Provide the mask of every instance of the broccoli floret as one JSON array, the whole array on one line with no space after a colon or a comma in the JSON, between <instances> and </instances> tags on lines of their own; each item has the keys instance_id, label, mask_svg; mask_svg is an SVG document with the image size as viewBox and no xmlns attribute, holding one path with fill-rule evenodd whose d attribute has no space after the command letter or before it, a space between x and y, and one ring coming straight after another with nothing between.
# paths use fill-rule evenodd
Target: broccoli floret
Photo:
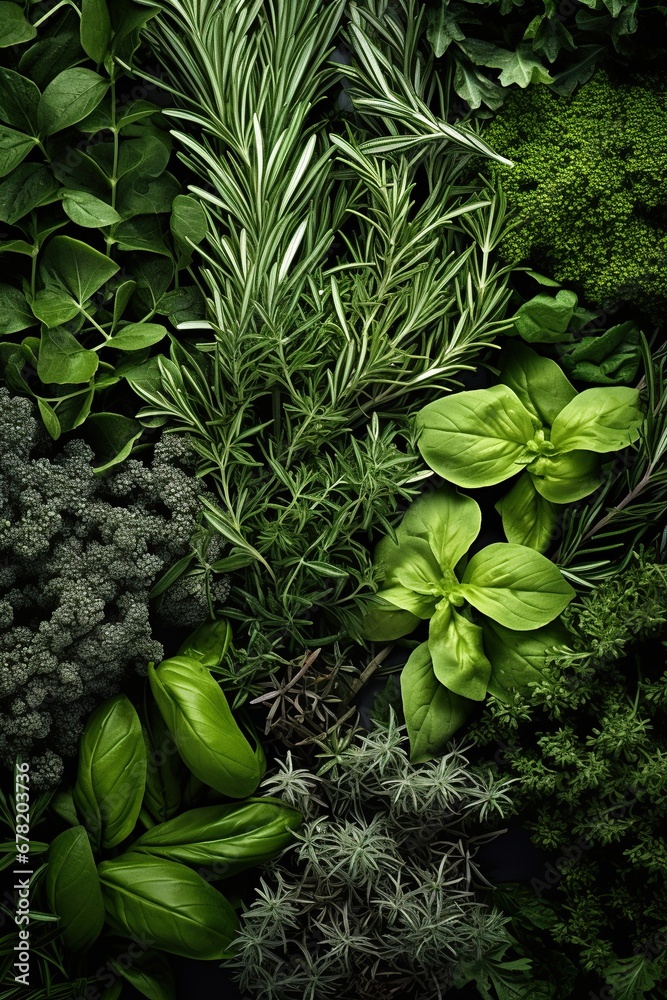
<instances>
[{"instance_id":1,"label":"broccoli floret","mask_svg":"<svg viewBox=\"0 0 667 1000\"><path fill-rule=\"evenodd\" d=\"M145 672L148 661L161 661L163 646L152 637L148 595L159 575L187 553L197 522L202 481L195 478L196 457L185 439L166 436L156 444L150 465L132 459L101 477L92 470L92 451L84 441L72 439L60 449L51 443L32 414L31 403L0 388L0 436L3 442L0 469L0 761L9 768L19 752L29 757L43 784L58 780L62 769L61 757L75 754L85 717L99 702L117 692L130 674ZM172 608L172 624L190 624L178 620L176 608Z\"/></svg>"},{"instance_id":2,"label":"broccoli floret","mask_svg":"<svg viewBox=\"0 0 667 1000\"><path fill-rule=\"evenodd\" d=\"M667 81L648 78L619 85L604 71L599 71L571 98L560 97L541 85L513 92L484 135L492 147L515 162L512 168L492 163L489 168L502 183L510 206L517 211L518 227L507 234L498 249L511 264L528 261L539 269L547 266L558 281L578 288L591 303L608 310L629 302L656 319L667 304L667 188L663 180L667 171Z\"/></svg>"}]
</instances>

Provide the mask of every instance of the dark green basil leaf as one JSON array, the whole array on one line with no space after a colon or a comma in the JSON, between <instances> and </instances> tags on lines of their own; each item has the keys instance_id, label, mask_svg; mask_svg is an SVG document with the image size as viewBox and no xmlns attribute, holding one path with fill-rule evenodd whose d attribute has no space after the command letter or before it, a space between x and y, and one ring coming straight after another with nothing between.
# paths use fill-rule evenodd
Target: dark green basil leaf
<instances>
[{"instance_id":1,"label":"dark green basil leaf","mask_svg":"<svg viewBox=\"0 0 667 1000\"><path fill-rule=\"evenodd\" d=\"M142 994L150 1000L176 1000L176 988L170 964L166 956L156 951L147 951L132 959L132 964L128 966L112 959L113 968Z\"/></svg>"},{"instance_id":2,"label":"dark green basil leaf","mask_svg":"<svg viewBox=\"0 0 667 1000\"><path fill-rule=\"evenodd\" d=\"M40 98L40 93L38 88L33 82L22 75L4 67L0 67L0 120L10 125L29 135L36 135L37 129L37 110Z\"/></svg>"},{"instance_id":3,"label":"dark green basil leaf","mask_svg":"<svg viewBox=\"0 0 667 1000\"><path fill-rule=\"evenodd\" d=\"M83 826L77 825L58 835L51 843L46 874L46 891L50 907L60 918L59 928L65 946L74 951L84 951L89 949L99 936L103 927L105 914L100 883L89 839Z\"/></svg>"},{"instance_id":4,"label":"dark green basil leaf","mask_svg":"<svg viewBox=\"0 0 667 1000\"><path fill-rule=\"evenodd\" d=\"M44 89L59 73L77 63L82 55L79 39L79 18L70 7L56 32L50 32L47 37L40 38L24 52L19 62L19 71L36 84L40 89ZM34 134L37 130L36 117L37 101L34 108Z\"/></svg>"},{"instance_id":5,"label":"dark green basil leaf","mask_svg":"<svg viewBox=\"0 0 667 1000\"><path fill-rule=\"evenodd\" d=\"M193 959L214 961L232 957L231 945L240 927L235 911L225 897L194 872L181 864L136 853L126 853L112 860L103 862L98 868L108 922L114 931L125 936L150 939L159 950Z\"/></svg>"},{"instance_id":6,"label":"dark green basil leaf","mask_svg":"<svg viewBox=\"0 0 667 1000\"><path fill-rule=\"evenodd\" d=\"M172 203L175 197L181 189L181 185L171 173L166 172L154 180L146 180L141 174L137 177L133 174L129 181L124 179L118 186L116 206L124 219L129 219L142 214L150 215L170 212Z\"/></svg>"},{"instance_id":7,"label":"dark green basil leaf","mask_svg":"<svg viewBox=\"0 0 667 1000\"><path fill-rule=\"evenodd\" d=\"M278 800L269 798L256 798L237 803L192 809L154 827L141 836L131 847L132 852L145 853L196 866L208 866L215 877L223 879L260 864L274 857L293 841L292 833L301 825L301 813Z\"/></svg>"},{"instance_id":8,"label":"dark green basil leaf","mask_svg":"<svg viewBox=\"0 0 667 1000\"><path fill-rule=\"evenodd\" d=\"M634 321L628 321L613 327L601 334L585 337L561 358L561 363L574 379L606 385L628 384L635 379L640 363L641 354L639 329Z\"/></svg>"},{"instance_id":9,"label":"dark green basil leaf","mask_svg":"<svg viewBox=\"0 0 667 1000\"><path fill-rule=\"evenodd\" d=\"M100 228L112 225L121 221L121 217L117 211L108 204L92 194L79 190L72 190L64 189L60 192L64 210L71 220L82 227L91 228Z\"/></svg>"},{"instance_id":10,"label":"dark green basil leaf","mask_svg":"<svg viewBox=\"0 0 667 1000\"><path fill-rule=\"evenodd\" d=\"M202 242L206 235L208 227L207 218L204 210L196 199L187 195L179 195L174 198L170 223L172 233L175 239L182 245L185 250L191 250L191 243L196 245Z\"/></svg>"},{"instance_id":11,"label":"dark green basil leaf","mask_svg":"<svg viewBox=\"0 0 667 1000\"><path fill-rule=\"evenodd\" d=\"M36 143L36 140L17 131L7 126L0 126L0 177L4 177L23 161Z\"/></svg>"},{"instance_id":12,"label":"dark green basil leaf","mask_svg":"<svg viewBox=\"0 0 667 1000\"><path fill-rule=\"evenodd\" d=\"M160 300L157 308L158 314L168 316L174 327L183 322L206 319L206 301L200 289L196 286L183 286L166 293Z\"/></svg>"},{"instance_id":13,"label":"dark green basil leaf","mask_svg":"<svg viewBox=\"0 0 667 1000\"><path fill-rule=\"evenodd\" d=\"M81 46L89 57L98 64L103 63L111 37L111 26L109 12L105 0L82 0L80 32Z\"/></svg>"},{"instance_id":14,"label":"dark green basil leaf","mask_svg":"<svg viewBox=\"0 0 667 1000\"><path fill-rule=\"evenodd\" d=\"M64 286L80 307L119 270L119 266L104 255L86 244L67 236L56 236L48 245L41 260L40 275L46 287L59 289Z\"/></svg>"},{"instance_id":15,"label":"dark green basil leaf","mask_svg":"<svg viewBox=\"0 0 667 1000\"><path fill-rule=\"evenodd\" d=\"M103 464L94 468L97 473L101 472L124 460L130 453L134 444L143 433L143 427L135 420L124 415L110 412L101 412L91 415L87 422L85 435L86 439L94 449L96 456Z\"/></svg>"},{"instance_id":16,"label":"dark green basil leaf","mask_svg":"<svg viewBox=\"0 0 667 1000\"><path fill-rule=\"evenodd\" d=\"M160 324L148 323L132 323L124 326L116 332L112 338L107 342L107 346L123 351L134 351L151 346L161 341L168 333L167 329Z\"/></svg>"},{"instance_id":17,"label":"dark green basil leaf","mask_svg":"<svg viewBox=\"0 0 667 1000\"><path fill-rule=\"evenodd\" d=\"M15 2L0 2L0 49L24 43L33 39L37 33L35 27L27 21L21 9Z\"/></svg>"},{"instance_id":18,"label":"dark green basil leaf","mask_svg":"<svg viewBox=\"0 0 667 1000\"><path fill-rule=\"evenodd\" d=\"M209 671L196 660L178 655L162 662L157 670L149 665L149 679L152 691L161 713L177 744L181 757L196 777L230 798L244 798L253 793L260 779L260 770L252 748L233 717L224 693Z\"/></svg>"},{"instance_id":19,"label":"dark green basil leaf","mask_svg":"<svg viewBox=\"0 0 667 1000\"><path fill-rule=\"evenodd\" d=\"M0 185L0 221L13 225L36 208L57 200L58 185L52 174L44 165L35 163L23 163L5 180Z\"/></svg>"},{"instance_id":20,"label":"dark green basil leaf","mask_svg":"<svg viewBox=\"0 0 667 1000\"><path fill-rule=\"evenodd\" d=\"M57 440L61 437L62 429L59 419L53 407L45 400L37 397L38 408L45 427L50 436L53 440Z\"/></svg>"},{"instance_id":21,"label":"dark green basil leaf","mask_svg":"<svg viewBox=\"0 0 667 1000\"><path fill-rule=\"evenodd\" d=\"M21 331L34 325L34 319L31 315L25 297L22 292L10 285L0 284L0 335L6 335Z\"/></svg>"},{"instance_id":22,"label":"dark green basil leaf","mask_svg":"<svg viewBox=\"0 0 667 1000\"><path fill-rule=\"evenodd\" d=\"M169 257L171 257L171 252L168 245L168 228L163 216L147 215L137 217L121 223L114 232L114 237L119 250L134 250L154 253Z\"/></svg>"},{"instance_id":23,"label":"dark green basil leaf","mask_svg":"<svg viewBox=\"0 0 667 1000\"><path fill-rule=\"evenodd\" d=\"M77 384L90 381L100 363L97 353L83 348L72 334L63 328L56 327L44 331L42 335L38 364L38 376L43 383L60 385Z\"/></svg>"},{"instance_id":24,"label":"dark green basil leaf","mask_svg":"<svg viewBox=\"0 0 667 1000\"><path fill-rule=\"evenodd\" d=\"M77 777L73 795L77 811L90 833L94 844L110 848L115 847L129 836L134 828L140 811L146 782L146 753L140 720L133 706L125 695L119 694L108 700L96 709L88 719L81 739Z\"/></svg>"},{"instance_id":25,"label":"dark green basil leaf","mask_svg":"<svg viewBox=\"0 0 667 1000\"><path fill-rule=\"evenodd\" d=\"M37 293L31 307L35 316L48 327L52 328L67 323L79 314L79 306L65 290L45 289Z\"/></svg>"},{"instance_id":26,"label":"dark green basil leaf","mask_svg":"<svg viewBox=\"0 0 667 1000\"><path fill-rule=\"evenodd\" d=\"M173 817L181 805L182 791L187 775L173 737L169 731L155 703L151 701L146 712L146 724L143 730L147 753L147 777L143 806L157 823L161 823Z\"/></svg>"},{"instance_id":27,"label":"dark green basil leaf","mask_svg":"<svg viewBox=\"0 0 667 1000\"><path fill-rule=\"evenodd\" d=\"M424 762L445 751L447 742L463 725L473 710L475 703L448 690L435 676L428 643L422 643L411 654L401 673L400 683L403 708L410 742L410 759L412 763Z\"/></svg>"},{"instance_id":28,"label":"dark green basil leaf","mask_svg":"<svg viewBox=\"0 0 667 1000\"><path fill-rule=\"evenodd\" d=\"M510 701L514 690L529 691L531 683L540 683L544 678L545 653L554 646L569 646L571 635L559 622L553 622L539 629L528 632L516 632L489 619L484 622L484 646L492 666L492 672L488 687L489 692L502 701Z\"/></svg>"},{"instance_id":29,"label":"dark green basil leaf","mask_svg":"<svg viewBox=\"0 0 667 1000\"><path fill-rule=\"evenodd\" d=\"M50 136L84 119L100 102L108 90L109 82L93 71L83 67L75 67L63 71L51 81L42 94L37 112L39 131L42 136Z\"/></svg>"}]
</instances>

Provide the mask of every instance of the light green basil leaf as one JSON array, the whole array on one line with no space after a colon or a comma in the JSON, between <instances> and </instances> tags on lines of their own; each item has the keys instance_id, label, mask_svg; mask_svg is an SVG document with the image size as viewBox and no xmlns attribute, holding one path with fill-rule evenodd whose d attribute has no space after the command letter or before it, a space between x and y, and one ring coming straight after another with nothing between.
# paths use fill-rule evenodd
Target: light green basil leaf
<instances>
[{"instance_id":1,"label":"light green basil leaf","mask_svg":"<svg viewBox=\"0 0 667 1000\"><path fill-rule=\"evenodd\" d=\"M117 960L111 960L111 964L118 974L134 986L142 995L150 1000L176 1000L176 986L172 970L168 958L160 952L148 950L135 957L133 954L131 965L122 964Z\"/></svg>"},{"instance_id":2,"label":"light green basil leaf","mask_svg":"<svg viewBox=\"0 0 667 1000\"><path fill-rule=\"evenodd\" d=\"M412 763L421 763L441 754L445 750L447 742L463 725L474 707L474 702L455 694L440 683L434 673L428 643L422 643L411 654L401 673L400 683L403 708L410 742L410 759Z\"/></svg>"},{"instance_id":3,"label":"light green basil leaf","mask_svg":"<svg viewBox=\"0 0 667 1000\"><path fill-rule=\"evenodd\" d=\"M373 602L369 602L361 622L360 631L363 636L370 641L383 642L390 642L409 634L419 625L420 618L410 612L400 610L394 605L373 598Z\"/></svg>"},{"instance_id":4,"label":"light green basil leaf","mask_svg":"<svg viewBox=\"0 0 667 1000\"><path fill-rule=\"evenodd\" d=\"M134 351L149 347L161 341L168 333L167 329L160 324L148 323L130 323L123 327L107 342L107 346L123 351Z\"/></svg>"},{"instance_id":5,"label":"light green basil leaf","mask_svg":"<svg viewBox=\"0 0 667 1000\"><path fill-rule=\"evenodd\" d=\"M36 140L6 126L0 126L0 177L4 177L9 174L21 163L36 144Z\"/></svg>"},{"instance_id":6,"label":"light green basil leaf","mask_svg":"<svg viewBox=\"0 0 667 1000\"><path fill-rule=\"evenodd\" d=\"M0 120L31 136L35 136L37 129L37 110L40 98L40 92L37 86L29 79L14 71L0 66Z\"/></svg>"},{"instance_id":7,"label":"light green basil leaf","mask_svg":"<svg viewBox=\"0 0 667 1000\"><path fill-rule=\"evenodd\" d=\"M439 567L453 569L472 544L479 533L481 525L481 512L479 506L472 498L461 495L456 491L446 486L431 493L423 494L411 503L397 531L397 535L401 540L407 535L419 537L427 541Z\"/></svg>"},{"instance_id":8,"label":"light green basil leaf","mask_svg":"<svg viewBox=\"0 0 667 1000\"><path fill-rule=\"evenodd\" d=\"M397 535L399 542L398 546L388 538L383 539L376 549L376 564L380 572L384 572L385 587L399 584L420 594L432 595L434 586L442 575L442 570L427 540L416 536L409 536L399 528Z\"/></svg>"},{"instance_id":9,"label":"light green basil leaf","mask_svg":"<svg viewBox=\"0 0 667 1000\"><path fill-rule=\"evenodd\" d=\"M181 757L196 777L229 798L244 798L253 793L260 779L259 767L252 748L233 717L224 693L209 671L196 660L178 655L162 662L157 670L149 665L149 679L152 691L161 713L176 742Z\"/></svg>"},{"instance_id":10,"label":"light green basil leaf","mask_svg":"<svg viewBox=\"0 0 667 1000\"><path fill-rule=\"evenodd\" d=\"M488 687L489 693L506 702L511 701L513 691L528 691L531 683L539 683L544 679L543 672L545 657L548 650L555 646L568 646L571 639L570 633L558 622L553 622L539 629L528 632L519 632L504 627L490 619L485 622L483 629L485 650L492 665L492 672Z\"/></svg>"},{"instance_id":11,"label":"light green basil leaf","mask_svg":"<svg viewBox=\"0 0 667 1000\"><path fill-rule=\"evenodd\" d=\"M37 33L36 28L26 19L22 10L16 3L3 0L0 4L0 48L6 48L24 43L33 39Z\"/></svg>"},{"instance_id":12,"label":"light green basil leaf","mask_svg":"<svg viewBox=\"0 0 667 1000\"><path fill-rule=\"evenodd\" d=\"M105 0L82 0L81 11L80 36L81 46L88 56L97 64L101 64L106 54L111 37L111 27L108 9Z\"/></svg>"},{"instance_id":13,"label":"light green basil leaf","mask_svg":"<svg viewBox=\"0 0 667 1000\"><path fill-rule=\"evenodd\" d=\"M536 491L547 501L561 504L574 502L592 493L602 483L601 461L597 454L590 451L572 451L561 454L557 453L537 460L527 470L532 479Z\"/></svg>"},{"instance_id":14,"label":"light green basil leaf","mask_svg":"<svg viewBox=\"0 0 667 1000\"><path fill-rule=\"evenodd\" d=\"M524 472L517 480L508 494L496 504L496 508L501 515L503 527L508 542L524 545L543 553L547 550L554 537L554 530L558 522L558 515L553 505L536 490L533 479L529 473Z\"/></svg>"},{"instance_id":15,"label":"light green basil leaf","mask_svg":"<svg viewBox=\"0 0 667 1000\"><path fill-rule=\"evenodd\" d=\"M524 456L526 443L534 437L534 426L530 414L513 391L503 384L488 389L465 391L448 396L424 407L417 415L417 425L421 431L417 446L427 464L441 476L459 486L476 487L493 485L511 477L519 470L517 464Z\"/></svg>"},{"instance_id":16,"label":"light green basil leaf","mask_svg":"<svg viewBox=\"0 0 667 1000\"><path fill-rule=\"evenodd\" d=\"M545 625L558 616L575 596L575 592L555 565L543 555L522 545L510 543L493 543L474 555L467 566L462 579L461 593L477 610L508 628L525 631Z\"/></svg>"},{"instance_id":17,"label":"light green basil leaf","mask_svg":"<svg viewBox=\"0 0 667 1000\"><path fill-rule=\"evenodd\" d=\"M60 919L58 927L65 947L73 951L87 951L98 938L103 928L105 914L100 883L89 839L84 826L76 825L55 837L50 846L45 880L47 897L51 909Z\"/></svg>"},{"instance_id":18,"label":"light green basil leaf","mask_svg":"<svg viewBox=\"0 0 667 1000\"><path fill-rule=\"evenodd\" d=\"M70 189L63 189L60 193L64 210L71 220L82 227L91 228L102 228L122 221L121 217L117 211L105 202L93 195L85 191Z\"/></svg>"},{"instance_id":19,"label":"light green basil leaf","mask_svg":"<svg viewBox=\"0 0 667 1000\"><path fill-rule=\"evenodd\" d=\"M192 809L152 828L142 835L132 846L132 852L145 853L190 865L210 867L212 875L219 879L226 878L270 860L293 841L293 832L301 825L302 817L300 813L279 800L268 798L252 798L243 802Z\"/></svg>"},{"instance_id":20,"label":"light green basil leaf","mask_svg":"<svg viewBox=\"0 0 667 1000\"><path fill-rule=\"evenodd\" d=\"M558 451L586 450L602 453L619 450L633 443L639 436L639 430L644 419L638 390L625 387L601 387L584 390L562 410L554 422L550 439Z\"/></svg>"},{"instance_id":21,"label":"light green basil leaf","mask_svg":"<svg viewBox=\"0 0 667 1000\"><path fill-rule=\"evenodd\" d=\"M393 605L398 609L409 613L421 619L428 619L433 615L439 596L428 594L421 594L409 587L397 583L388 587L383 588L377 593L378 598Z\"/></svg>"},{"instance_id":22,"label":"light green basil leaf","mask_svg":"<svg viewBox=\"0 0 667 1000\"><path fill-rule=\"evenodd\" d=\"M515 330L529 343L557 343L572 339L572 334L566 334L577 305L577 296L573 292L562 289L554 296L539 293L519 308L514 317Z\"/></svg>"},{"instance_id":23,"label":"light green basil leaf","mask_svg":"<svg viewBox=\"0 0 667 1000\"><path fill-rule=\"evenodd\" d=\"M448 601L443 601L429 622L428 646L434 673L437 679L451 691L460 696L477 702L484 699L491 670L491 666L484 652L482 642L482 629L463 616Z\"/></svg>"},{"instance_id":24,"label":"light green basil leaf","mask_svg":"<svg viewBox=\"0 0 667 1000\"><path fill-rule=\"evenodd\" d=\"M232 943L239 929L239 921L233 908L226 898L196 873L178 863L141 854L127 853L98 865L108 923L112 929L123 936L151 940L159 950L184 957L204 961L221 960L232 956Z\"/></svg>"},{"instance_id":25,"label":"light green basil leaf","mask_svg":"<svg viewBox=\"0 0 667 1000\"><path fill-rule=\"evenodd\" d=\"M40 379L44 384L56 384L60 385L88 383L98 368L99 359L96 353L82 347L73 335L63 328L56 327L44 331L41 338L37 372Z\"/></svg>"},{"instance_id":26,"label":"light green basil leaf","mask_svg":"<svg viewBox=\"0 0 667 1000\"><path fill-rule=\"evenodd\" d=\"M64 70L49 83L41 97L37 113L40 135L49 136L81 121L99 104L108 90L109 82L96 73L84 67L75 67Z\"/></svg>"},{"instance_id":27,"label":"light green basil leaf","mask_svg":"<svg viewBox=\"0 0 667 1000\"><path fill-rule=\"evenodd\" d=\"M541 356L523 344L514 343L504 346L501 355L501 381L515 393L529 412L543 425L550 426L561 411L578 393L555 362Z\"/></svg>"},{"instance_id":28,"label":"light green basil leaf","mask_svg":"<svg viewBox=\"0 0 667 1000\"><path fill-rule=\"evenodd\" d=\"M73 794L76 808L95 845L110 848L117 846L132 833L140 811L146 782L146 753L140 720L129 699L122 693L109 699L97 708L88 719L80 743L77 777Z\"/></svg>"},{"instance_id":29,"label":"light green basil leaf","mask_svg":"<svg viewBox=\"0 0 667 1000\"><path fill-rule=\"evenodd\" d=\"M24 295L20 290L10 285L0 284L0 335L6 335L21 331L35 325L34 321Z\"/></svg>"},{"instance_id":30,"label":"light green basil leaf","mask_svg":"<svg viewBox=\"0 0 667 1000\"><path fill-rule=\"evenodd\" d=\"M197 660L204 666L208 668L216 668L222 663L230 644L232 637L232 631L230 623L225 619L205 622L192 634L187 638L178 651L178 656L186 656ZM250 565L247 561L244 565Z\"/></svg>"},{"instance_id":31,"label":"light green basil leaf","mask_svg":"<svg viewBox=\"0 0 667 1000\"><path fill-rule=\"evenodd\" d=\"M33 315L50 328L56 327L65 324L79 314L79 307L69 293L64 290L50 289L45 289L37 293L31 304Z\"/></svg>"},{"instance_id":32,"label":"light green basil leaf","mask_svg":"<svg viewBox=\"0 0 667 1000\"><path fill-rule=\"evenodd\" d=\"M41 278L47 287L59 289L64 286L81 308L91 296L97 291L119 270L119 266L104 255L86 244L67 236L57 236L51 240L43 255L40 268Z\"/></svg>"}]
</instances>

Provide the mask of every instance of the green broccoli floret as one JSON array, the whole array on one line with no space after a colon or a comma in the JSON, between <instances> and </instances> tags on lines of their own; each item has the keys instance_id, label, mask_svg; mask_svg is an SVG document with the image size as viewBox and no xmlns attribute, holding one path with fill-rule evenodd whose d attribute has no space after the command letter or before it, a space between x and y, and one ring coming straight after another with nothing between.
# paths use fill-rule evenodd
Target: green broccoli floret
<instances>
[{"instance_id":1,"label":"green broccoli floret","mask_svg":"<svg viewBox=\"0 0 667 1000\"><path fill-rule=\"evenodd\" d=\"M102 700L117 692L129 674L145 671L148 661L160 661L164 649L152 636L149 608L149 591L165 569L188 552L190 539L197 525L201 481L194 477L196 459L186 439L166 435L156 444L150 465L132 459L101 477L92 470L93 451L81 440L72 439L60 450L50 442L33 416L31 403L0 388L0 435L3 445L0 462L0 761L10 767L18 751L37 761L37 777L44 784L57 781L62 767L60 756L74 755L85 716Z\"/></svg>"},{"instance_id":2,"label":"green broccoli floret","mask_svg":"<svg viewBox=\"0 0 667 1000\"><path fill-rule=\"evenodd\" d=\"M491 163L489 169L502 182L509 203L518 213L519 225L504 238L499 251L509 263L529 262L537 268L547 268L559 282L577 287L591 303L609 310L627 301L656 319L667 303L667 115L667 81L645 78L629 83L617 83L604 71L599 71L571 98L560 97L541 85L513 92L484 135L492 147L515 162L514 168Z\"/></svg>"}]
</instances>

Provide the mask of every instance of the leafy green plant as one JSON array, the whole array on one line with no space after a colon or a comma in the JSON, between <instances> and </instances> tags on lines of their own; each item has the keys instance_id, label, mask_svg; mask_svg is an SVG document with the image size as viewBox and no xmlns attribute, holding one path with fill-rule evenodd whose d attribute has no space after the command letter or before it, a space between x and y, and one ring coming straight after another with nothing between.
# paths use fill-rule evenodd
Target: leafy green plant
<instances>
[{"instance_id":1,"label":"leafy green plant","mask_svg":"<svg viewBox=\"0 0 667 1000\"><path fill-rule=\"evenodd\" d=\"M666 243L664 187L661 182L667 151L663 138L665 134L664 81L661 77L630 77L621 81L601 70L571 98L561 97L540 86L514 92L484 132L485 139L515 163L511 170L489 163L488 170L502 182L510 206L516 213L517 227L505 233L498 250L507 261L535 263L540 269L546 266L555 279L582 292L588 302L606 309L628 303L660 321L667 299L664 265Z\"/></svg>"},{"instance_id":2,"label":"leafy green plant","mask_svg":"<svg viewBox=\"0 0 667 1000\"><path fill-rule=\"evenodd\" d=\"M98 448L121 461L140 435L143 427L122 412L125 404L120 396L121 413L108 412L109 389L121 389L124 372L141 364L169 331L157 318L194 318L201 314L201 297L195 285L173 290L177 274L189 264L194 243L204 235L205 220L196 202L181 192L181 184L168 169L172 143L156 104L127 94L142 29L158 9L126 1L110 5L99 1L56 5L39 17L40 3L32 4L30 14L39 18L0 66L0 126L0 221L9 227L0 240L0 253L8 264L7 280L0 285L0 362L6 383L14 390L35 399L46 428L54 439L85 424Z\"/></svg>"},{"instance_id":3,"label":"leafy green plant","mask_svg":"<svg viewBox=\"0 0 667 1000\"><path fill-rule=\"evenodd\" d=\"M370 733L331 736L324 742L317 769L296 769L290 753L261 786L303 812L306 818L293 849L266 867L252 902L242 913L237 955L231 963L242 989L253 996L276 1000L342 996L349 997L397 996L433 1000L466 983L490 986L509 975L520 981L528 980L530 963L520 959L513 967L506 958L511 941L496 910L475 898L479 875L475 855L491 819L504 814L510 788L491 767L469 762L462 747L451 747L441 759L418 767L409 762L405 733L391 713L387 722L374 724Z\"/></svg>"},{"instance_id":4,"label":"leafy green plant","mask_svg":"<svg viewBox=\"0 0 667 1000\"><path fill-rule=\"evenodd\" d=\"M664 864L664 826L667 813L666 744L667 680L664 637L667 620L667 575L649 551L567 608L562 619L569 635L568 644L544 657L528 690L514 691L512 700L501 703L491 697L470 732L478 744L500 743L506 775L519 779L512 792L518 819L544 856L544 868L537 867L530 884L501 886L491 895L512 917L512 931L530 953L551 956L567 973L567 984L553 994L561 1000L590 991L604 991L627 1000L660 1000L667 982L667 953L663 941L667 900Z\"/></svg>"},{"instance_id":5,"label":"leafy green plant","mask_svg":"<svg viewBox=\"0 0 667 1000\"><path fill-rule=\"evenodd\" d=\"M542 555L525 546L508 543L492 543L479 551L456 573L481 527L481 512L475 501L446 487L413 501L393 537L387 536L377 546L375 557L382 583L376 597L378 607L371 607L362 624L365 637L378 641L393 640L414 631L421 620L429 620L429 638L411 654L401 676L403 703L414 761L424 760L443 748L448 738L459 728L472 707L470 701L481 701L494 685L494 665L485 652L484 633L489 619L511 633L540 629L557 618L575 594L558 569ZM482 615L482 624L474 623L468 604ZM496 632L496 641L507 642L503 632Z\"/></svg>"},{"instance_id":6,"label":"leafy green plant","mask_svg":"<svg viewBox=\"0 0 667 1000\"><path fill-rule=\"evenodd\" d=\"M57 783L62 773L62 756L74 756L85 717L103 700L116 693L136 671L143 671L148 660L160 661L163 647L153 636L149 596L154 583L166 567L186 554L199 512L200 483L193 474L194 456L186 441L171 435L156 442L150 463L132 459L104 474L95 473L92 450L81 440L69 440L62 448L51 441L35 418L31 403L0 388L0 494L3 506L0 539L0 758L5 768L11 768L17 752L30 754L32 782L36 787ZM176 605L171 620L179 623Z\"/></svg>"},{"instance_id":7,"label":"leafy green plant","mask_svg":"<svg viewBox=\"0 0 667 1000\"><path fill-rule=\"evenodd\" d=\"M524 470L511 492L498 504L508 540L544 551L550 543L557 516L553 505L576 501L593 492L603 482L600 455L622 449L637 441L644 418L639 391L628 387L597 387L577 393L556 363L519 344L505 349L501 383L490 388L452 394L425 406L416 416L419 429L418 447L428 465L447 480L459 486L476 488L498 484Z\"/></svg>"},{"instance_id":8,"label":"leafy green plant","mask_svg":"<svg viewBox=\"0 0 667 1000\"><path fill-rule=\"evenodd\" d=\"M218 497L206 509L206 522L230 543L231 574L243 570L243 583L232 587L228 612L248 634L240 644L263 672L282 649L290 660L307 646L346 639L358 626L358 609L373 571L366 541L373 529L390 530L400 501L409 499L423 474L407 424L410 409L447 385L505 325L506 272L492 263L491 254L503 227L503 200L460 183L463 154L495 155L469 126L448 124L444 97L432 69L424 73L415 2L391 6L369 0L358 6L272 3L247 3L217 11L189 2L165 4L146 36L162 65L167 67L177 107L164 112L176 125L174 137L186 165L199 180L189 188L207 213L208 231L201 248L209 311L192 344L175 343L170 360L157 361L130 382L147 404L141 419L168 420L170 429L188 428ZM343 34L353 55L343 67L331 54ZM353 112L338 107L342 72ZM240 697L261 693L261 687L247 683ZM266 65L278 82L266 90Z\"/></svg>"}]
</instances>

